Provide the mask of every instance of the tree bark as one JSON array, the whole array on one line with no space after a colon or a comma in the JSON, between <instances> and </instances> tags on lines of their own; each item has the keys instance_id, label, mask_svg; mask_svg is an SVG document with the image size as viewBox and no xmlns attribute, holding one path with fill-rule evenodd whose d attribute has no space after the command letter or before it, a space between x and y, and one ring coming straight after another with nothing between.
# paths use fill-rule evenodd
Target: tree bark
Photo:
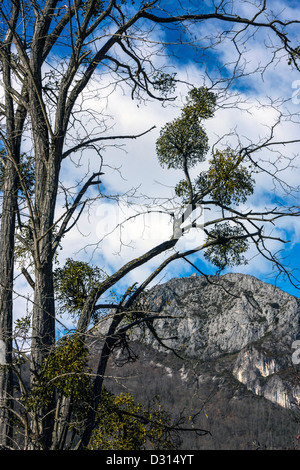
<instances>
[{"instance_id":1,"label":"tree bark","mask_svg":"<svg viewBox=\"0 0 300 470\"><path fill-rule=\"evenodd\" d=\"M12 33L17 21L20 6L17 2L12 5L10 21L8 21L9 27L2 46L1 61L3 73L4 94L5 100L6 140L1 142L5 147L5 162L0 242L0 447L11 446L12 429L11 418L11 411L13 407L12 362L12 335L13 313L13 293L14 259L15 229L19 178L17 169L20 159L21 136L26 115L26 111L23 105L19 105L15 112L13 99L10 92L11 86L11 70L10 66Z\"/></svg>"},{"instance_id":2,"label":"tree bark","mask_svg":"<svg viewBox=\"0 0 300 470\"><path fill-rule=\"evenodd\" d=\"M11 444L10 440L12 436L12 429L10 421L11 416L10 411L13 405L12 376L12 322L13 310L12 305L13 301L12 296L13 289L14 257L15 212L16 208L16 176L12 162L7 162L3 200L0 243L0 343L0 446L5 447Z\"/></svg>"},{"instance_id":3,"label":"tree bark","mask_svg":"<svg viewBox=\"0 0 300 470\"><path fill-rule=\"evenodd\" d=\"M53 283L53 261L52 238L52 230L54 215L54 206L56 198L56 193L55 180L49 184L49 178L51 181L51 172L47 170L47 176L45 185L42 190L41 184L36 184L36 198L34 227L35 259L34 302L32 316L31 370L32 368L31 384L42 372L43 364L55 342L55 309ZM38 422L42 448L46 449L50 448L53 425L53 414L49 411L54 408L54 400L48 409L42 409ZM41 177L44 182L46 180Z\"/></svg>"}]
</instances>

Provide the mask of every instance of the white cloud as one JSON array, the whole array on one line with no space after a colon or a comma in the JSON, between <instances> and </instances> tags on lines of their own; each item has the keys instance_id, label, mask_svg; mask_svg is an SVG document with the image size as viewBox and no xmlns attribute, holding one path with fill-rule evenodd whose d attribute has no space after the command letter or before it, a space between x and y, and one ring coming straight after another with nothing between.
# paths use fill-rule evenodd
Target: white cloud
<instances>
[{"instance_id":1,"label":"white cloud","mask_svg":"<svg viewBox=\"0 0 300 470\"><path fill-rule=\"evenodd\" d=\"M76 184L83 184L89 172L101 169L105 174L101 176L103 189L112 195L125 194L135 188L131 201L144 204L139 208L144 212L149 198L154 198L158 207L173 195L173 187L182 177L179 171L161 169L155 151L155 142L163 125L177 116L188 87L183 84L179 86L178 99L173 105L164 106L159 102L136 103L118 86L106 101L105 95L113 88L108 75L90 84L87 99L79 105L87 111L78 123L78 135L82 138L86 135L92 136L104 129L103 124L111 126L110 135L131 135L140 134L155 125L155 129L138 139L116 142L123 147L115 147L113 141L102 149L100 155L91 149L71 156L78 166L67 159L62 164L62 182L65 188L76 190ZM58 253L61 262L70 257L92 261L112 273L129 260L142 254L171 234L170 216L163 214L149 214L138 217L122 227L122 238L120 243L120 228L113 230L122 221L135 213L137 207L128 208L123 201L99 199L83 213L76 227L66 235L62 242L63 250ZM250 75L236 83L243 86L242 101L247 101L238 108L223 107L206 125L211 146L222 136L228 136L222 140L234 146L239 143L233 131L246 146L251 142L258 143L270 134L270 124L275 123L278 117L275 107L269 105L279 96L288 100L285 104L294 114L299 112L300 103L291 101L293 91L292 84L298 77L295 73L287 73L286 60L277 63L276 69L271 67L264 73L262 81L258 75ZM177 68L178 76L198 86L202 86L205 66L193 63L183 66L170 60L170 64ZM264 207L264 198L273 192L273 180L257 174L257 184L255 193L251 200L253 207ZM246 44L248 67L253 67L266 62L265 44L254 39ZM298 119L275 126L275 141L298 139ZM249 254L250 264L244 268L240 267L235 270L261 275L270 271L270 265L264 259L255 257L256 253L251 247ZM128 284L145 279L167 255L165 254L129 274L125 279ZM228 47L218 49L218 54L223 63L232 64L236 56L234 45L227 42ZM281 173L284 180L292 185L298 185L300 170L287 168ZM184 271L185 265L180 261L168 267L159 278L176 276ZM195 233L191 233L180 241L177 247L186 248L199 243L199 238L193 239ZM256 154L262 160L275 159L282 169L288 160L277 161L278 154L265 151ZM300 233L300 225L297 219L289 219L289 229L297 239ZM279 148L289 157L298 154L298 145ZM62 216L64 199L61 194L57 217ZM285 228L283 220L275 233L280 235ZM16 310L17 315L25 309L20 297L20 306ZM92 110L99 111L100 120L94 120ZM22 284L20 291L26 297L28 288ZM280 245L274 241L270 246L276 251ZM92 196L97 193L93 188ZM297 156L294 163L299 163Z\"/></svg>"},{"instance_id":2,"label":"white cloud","mask_svg":"<svg viewBox=\"0 0 300 470\"><path fill-rule=\"evenodd\" d=\"M112 134L123 135L138 134L156 125L156 129L138 139L126 141L124 149L116 148L112 146L106 148L102 153L104 161L102 181L104 186L113 194L125 193L132 188L137 188L136 197L145 195L143 202L147 203L147 197L155 197L158 205L165 198L172 197L172 188L182 177L178 171L164 170L159 166L155 152L155 142L161 127L180 113L176 106L165 107L156 102L138 105L119 90L110 97L106 112L114 116L115 122ZM145 252L170 233L170 219L166 216L161 215L156 218L152 215L152 220L144 216L139 217L123 226L123 238L121 246L118 229L109 236L99 243L105 233L110 232L116 223L120 223L121 214L125 211L125 206L113 206L111 202L99 199L89 215L84 215L78 223L79 231L74 230L67 235L63 243L64 248L62 255L67 256L89 257L93 253L95 262L107 263L108 269L117 269L134 257ZM262 107L256 102L251 102L247 111L223 108L206 125L212 145L220 136L227 135L227 143L237 144L237 138L229 135L234 130L242 143L248 146L250 142L258 143L270 134L270 124L277 122L278 114L274 107L268 106ZM81 159L82 168L76 169L65 162L69 183L78 172L82 177L89 168L99 169L99 157L91 151ZM256 191L252 201L263 207L264 203L260 198L273 189L272 178L266 179L265 175L258 175ZM275 140L285 140L297 138L297 125L292 122L287 122L275 128ZM141 280L159 263L155 260L133 274L131 278ZM202 76L202 70L193 65L180 72L187 75L197 83L197 78ZM297 184L299 173L288 168L283 175L285 180L292 184ZM257 155L261 160L277 159L278 155L265 150ZM262 84L261 93L257 96L259 100L269 102ZM282 90L289 90L289 77L285 76ZM286 150L288 156L297 151L297 146L280 150ZM268 89L269 96L276 97L278 91L275 85L274 89ZM90 98L89 106L96 109L98 101ZM260 269L265 272L266 266L264 261L260 261ZM180 91L178 106L184 93L184 86ZM90 244L86 251L77 251ZM286 161L283 160L277 164L286 165ZM253 265L257 270L257 259ZM245 99L249 98L245 91ZM125 212L122 218L126 218ZM297 228L297 222L293 222ZM248 271L252 269L250 264Z\"/></svg>"}]
</instances>

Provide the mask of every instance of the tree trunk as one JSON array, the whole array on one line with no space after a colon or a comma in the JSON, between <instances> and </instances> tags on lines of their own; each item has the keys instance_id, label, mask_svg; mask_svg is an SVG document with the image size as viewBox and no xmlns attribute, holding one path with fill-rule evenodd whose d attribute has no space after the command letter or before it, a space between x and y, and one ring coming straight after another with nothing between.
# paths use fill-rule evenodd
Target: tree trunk
<instances>
[{"instance_id":1,"label":"tree trunk","mask_svg":"<svg viewBox=\"0 0 300 470\"><path fill-rule=\"evenodd\" d=\"M50 348L53 346L55 338L54 329L55 331L55 323L54 319L55 315L54 304L53 286L52 267L52 262L49 262L40 269L36 269L35 276L35 283L34 304L32 320L32 364L34 372L38 374L40 373L43 362L49 353Z\"/></svg>"},{"instance_id":2,"label":"tree trunk","mask_svg":"<svg viewBox=\"0 0 300 470\"><path fill-rule=\"evenodd\" d=\"M17 177L13 163L8 159L5 171L5 184L3 194L3 202L1 226L0 247L0 406L0 446L5 447L11 444L10 440L12 436L12 427L10 421L11 415L10 411L13 405L12 394L12 331L13 301L12 297L14 264L14 244L15 224L16 204L17 192L16 185Z\"/></svg>"},{"instance_id":3,"label":"tree trunk","mask_svg":"<svg viewBox=\"0 0 300 470\"><path fill-rule=\"evenodd\" d=\"M43 115L36 95L32 92L31 99L32 106L30 112L31 116L35 157L35 203L31 222L34 251L35 273L34 300L33 304L32 321L31 366L32 373L31 384L42 372L43 364L55 342L55 312L53 278L53 258L52 237L56 199L57 195L58 177L60 166L60 159L56 157L55 150L50 148L47 126L43 119ZM54 401L49 409L41 409L37 422L38 426L37 432L40 437L40 444L43 449L50 449L53 426L53 412L54 406Z\"/></svg>"},{"instance_id":4,"label":"tree trunk","mask_svg":"<svg viewBox=\"0 0 300 470\"><path fill-rule=\"evenodd\" d=\"M103 383L108 360L110 356L112 350L116 342L119 338L115 335L117 327L121 322L123 317L122 313L118 315L115 315L110 326L102 349L101 354L98 365L93 389L93 393L87 418L85 427L79 447L79 449L86 449L90 441L95 424L96 415L101 396Z\"/></svg>"},{"instance_id":5,"label":"tree trunk","mask_svg":"<svg viewBox=\"0 0 300 470\"><path fill-rule=\"evenodd\" d=\"M41 103L41 78L38 60L34 61L34 53L32 58L32 67L34 79L34 84L30 84L29 90L30 112L35 160L35 179L34 206L30 220L33 240L33 252L35 267L35 281L32 323L32 364L34 372L39 374L43 362L55 340L55 317L53 283L53 273L52 264L53 260L52 239L52 234L57 191L59 169L60 165L51 151L49 139L49 131Z\"/></svg>"},{"instance_id":6,"label":"tree trunk","mask_svg":"<svg viewBox=\"0 0 300 470\"><path fill-rule=\"evenodd\" d=\"M31 368L32 372L31 383L43 372L43 364L55 342L55 310L53 280L52 226L53 224L53 211L51 207L56 198L56 191L50 189L54 187L46 183L43 190L36 191L36 197L39 201L36 205L35 235L36 239L35 262L35 276L34 299L32 318ZM53 410L55 406L53 396L53 401L49 407L44 410L42 406L38 422L38 434L41 439L40 445L44 449L49 449L51 445L51 439L53 428ZM41 187L37 183L36 188Z\"/></svg>"}]
</instances>

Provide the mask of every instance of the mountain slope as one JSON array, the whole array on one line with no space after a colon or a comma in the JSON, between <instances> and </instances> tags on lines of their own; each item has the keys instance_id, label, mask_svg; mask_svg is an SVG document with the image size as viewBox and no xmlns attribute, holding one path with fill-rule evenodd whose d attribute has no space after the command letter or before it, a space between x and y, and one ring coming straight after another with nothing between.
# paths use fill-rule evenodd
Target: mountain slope
<instances>
[{"instance_id":1,"label":"mountain slope","mask_svg":"<svg viewBox=\"0 0 300 470\"><path fill-rule=\"evenodd\" d=\"M148 292L144 302L145 308L159 312L163 318L156 320L154 324L160 338L167 347L176 350L184 359L178 357L154 338L151 333L137 328L131 332L131 347L139 358L135 363L119 367L122 362L121 352L116 352L110 363L106 385L114 391L123 391L127 389L140 401L146 402L158 393L164 406L176 417L183 411L196 426L210 430L211 436L197 438L191 434L185 436L182 443L184 449L248 449L260 447L273 448L283 448L292 447L298 431L298 407L300 396L299 366L292 362L293 342L300 337L300 303L298 299L251 276L236 274L229 274L224 276L194 277L173 279L166 283L153 288ZM93 332L96 338L106 328L103 324Z\"/></svg>"},{"instance_id":2,"label":"mountain slope","mask_svg":"<svg viewBox=\"0 0 300 470\"><path fill-rule=\"evenodd\" d=\"M300 300L269 284L264 283L251 276L236 274L228 274L220 277L194 277L174 279L151 290L147 299L149 309L155 309L174 318L158 320L155 324L156 329L166 345L182 353L187 357L210 361L218 358L225 354L238 354L232 366L232 374L251 391L287 408L291 408L300 402L300 387L294 379L297 369L292 361L294 341L300 338ZM162 351L162 346L155 342L149 331L142 339ZM141 332L135 331L136 338L141 338Z\"/></svg>"}]
</instances>

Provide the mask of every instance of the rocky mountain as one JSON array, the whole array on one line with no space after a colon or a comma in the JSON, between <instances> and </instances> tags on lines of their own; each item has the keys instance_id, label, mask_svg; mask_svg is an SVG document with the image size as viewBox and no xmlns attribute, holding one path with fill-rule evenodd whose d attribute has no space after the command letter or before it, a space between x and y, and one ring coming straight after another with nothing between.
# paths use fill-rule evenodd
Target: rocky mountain
<instances>
[{"instance_id":1,"label":"rocky mountain","mask_svg":"<svg viewBox=\"0 0 300 470\"><path fill-rule=\"evenodd\" d=\"M154 325L159 336L167 347L175 350L190 358L197 358L203 361L211 361L227 354L238 354L232 365L232 373L235 378L244 384L254 393L264 397L286 408L291 408L300 403L300 384L290 379L295 376L295 365L293 361L293 344L300 336L300 300L269 284L264 283L249 275L229 274L220 277L193 277L175 279L155 288L151 291L147 300L149 310L159 311L162 316L171 316L155 321ZM164 350L163 345L154 340L150 332L144 333L135 330L135 338L141 339L159 350Z\"/></svg>"},{"instance_id":2,"label":"rocky mountain","mask_svg":"<svg viewBox=\"0 0 300 470\"><path fill-rule=\"evenodd\" d=\"M153 394L160 394L166 407L178 413L184 408L197 423L210 428L212 433L210 438L202 438L194 442L192 436L182 444L187 448L251 448L262 445L267 448L284 448L293 446L292 442L298 432L300 400L300 368L295 341L300 340L300 300L273 286L248 275L228 274L222 276L195 276L173 279L150 290L143 302L146 310L158 312L161 317L153 322L159 338L154 338L150 330L135 328L131 333L131 344L139 359L134 366L128 364L120 369L120 352L115 355L110 364L109 377L118 376L118 380L107 379L107 384L117 391L128 387L132 393L142 400L150 399ZM97 336L105 331L107 327L103 324L93 332Z\"/></svg>"}]
</instances>

